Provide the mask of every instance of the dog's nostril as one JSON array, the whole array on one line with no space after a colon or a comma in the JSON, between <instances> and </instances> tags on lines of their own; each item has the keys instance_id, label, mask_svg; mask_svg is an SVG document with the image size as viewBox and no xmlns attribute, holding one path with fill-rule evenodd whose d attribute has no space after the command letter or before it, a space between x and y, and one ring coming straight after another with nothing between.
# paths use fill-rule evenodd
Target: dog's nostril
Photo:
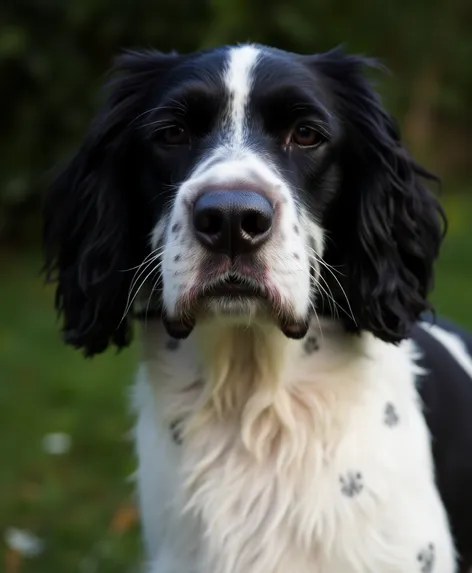
<instances>
[{"instance_id":1,"label":"dog's nostril","mask_svg":"<svg viewBox=\"0 0 472 573\"><path fill-rule=\"evenodd\" d=\"M261 212L251 212L253 213L248 213L242 216L241 221L241 230L246 233L251 237L256 237L265 233L271 229L272 223L272 218L270 214Z\"/></svg>"},{"instance_id":2,"label":"dog's nostril","mask_svg":"<svg viewBox=\"0 0 472 573\"><path fill-rule=\"evenodd\" d=\"M214 211L209 210L205 211L196 213L194 219L194 224L195 228L198 232L203 233L207 235L215 235L221 232L224 224L224 220L221 215L220 211Z\"/></svg>"}]
</instances>

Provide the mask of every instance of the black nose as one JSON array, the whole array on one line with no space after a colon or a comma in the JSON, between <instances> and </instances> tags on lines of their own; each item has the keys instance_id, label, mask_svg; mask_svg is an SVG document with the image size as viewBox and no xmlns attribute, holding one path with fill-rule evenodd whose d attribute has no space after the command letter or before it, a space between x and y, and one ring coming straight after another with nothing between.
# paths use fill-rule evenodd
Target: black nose
<instances>
[{"instance_id":1,"label":"black nose","mask_svg":"<svg viewBox=\"0 0 472 573\"><path fill-rule=\"evenodd\" d=\"M213 251L226 254L233 258L240 254L252 252L259 248L268 238L272 227L274 214L271 203L259 193L250 191L222 190L220 191L209 191L200 196L194 205L193 222L196 236L202 244Z\"/></svg>"}]
</instances>

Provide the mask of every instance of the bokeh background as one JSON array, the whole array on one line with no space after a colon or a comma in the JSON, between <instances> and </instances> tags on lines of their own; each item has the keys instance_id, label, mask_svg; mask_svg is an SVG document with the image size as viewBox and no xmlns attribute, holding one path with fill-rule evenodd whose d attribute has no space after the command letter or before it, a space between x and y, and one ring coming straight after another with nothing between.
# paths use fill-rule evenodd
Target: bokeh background
<instances>
[{"instance_id":1,"label":"bokeh background","mask_svg":"<svg viewBox=\"0 0 472 573\"><path fill-rule=\"evenodd\" d=\"M78 144L97 105L98 89L114 55L125 47L154 47L164 50L188 51L223 43L252 40L300 52L318 52L344 43L346 49L380 58L393 73L378 78L379 89L389 110L399 118L406 142L416 157L443 178L442 198L450 221L449 234L438 266L437 285L432 297L439 311L472 328L472 2L468 0L159 0L2 0L0 9L0 524L3 540L0 570L6 573L129 573L137 571L142 557L132 484L134 464L126 397L137 353L135 347L120 354L110 353L88 361L61 344L57 321L52 310L53 291L41 283L39 207L50 169Z\"/></svg>"}]
</instances>

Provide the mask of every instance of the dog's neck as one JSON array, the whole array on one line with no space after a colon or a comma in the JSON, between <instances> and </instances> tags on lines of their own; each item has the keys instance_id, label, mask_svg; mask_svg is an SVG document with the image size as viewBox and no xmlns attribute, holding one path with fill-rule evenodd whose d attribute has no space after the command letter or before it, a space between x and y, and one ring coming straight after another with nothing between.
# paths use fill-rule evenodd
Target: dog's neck
<instances>
[{"instance_id":1,"label":"dog's neck","mask_svg":"<svg viewBox=\"0 0 472 573\"><path fill-rule=\"evenodd\" d=\"M212 405L221 416L233 410L240 410L250 393L261 392L270 396L280 387L290 348L289 341L275 328L230 326L228 327L211 325L200 329L196 334L196 342Z\"/></svg>"},{"instance_id":2,"label":"dog's neck","mask_svg":"<svg viewBox=\"0 0 472 573\"><path fill-rule=\"evenodd\" d=\"M151 381L168 386L164 394L174 397L167 409L190 420L187 426L189 433L201 426L236 423L240 428L242 440L247 448L259 457L268 453L267 449L277 436L266 436L264 428L288 434L296 422L296 409L299 416L311 410L303 404L305 393L299 390L305 381L313 379L313 369L318 370L320 377L344 366L362 351L363 343L361 338L345 334L338 323L324 321L320 324L315 318L305 339L297 341L286 338L275 326L267 325L240 326L216 322L196 327L188 340L179 343L170 341L159 321L143 325L144 361L149 364ZM287 392L293 397L287 401ZM292 407L294 402L298 404L297 408Z\"/></svg>"}]
</instances>

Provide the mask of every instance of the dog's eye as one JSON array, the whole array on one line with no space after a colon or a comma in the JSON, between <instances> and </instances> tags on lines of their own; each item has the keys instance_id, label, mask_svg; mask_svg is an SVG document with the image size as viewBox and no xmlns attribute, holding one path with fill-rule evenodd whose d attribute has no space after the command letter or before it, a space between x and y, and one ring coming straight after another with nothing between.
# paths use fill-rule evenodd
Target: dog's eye
<instances>
[{"instance_id":1,"label":"dog's eye","mask_svg":"<svg viewBox=\"0 0 472 573\"><path fill-rule=\"evenodd\" d=\"M290 135L289 144L294 144L300 147L308 148L309 147L313 148L318 146L325 142L326 142L326 137L322 133L312 126L305 124L298 124L293 130Z\"/></svg>"},{"instance_id":2,"label":"dog's eye","mask_svg":"<svg viewBox=\"0 0 472 573\"><path fill-rule=\"evenodd\" d=\"M171 125L160 131L159 137L164 144L176 146L179 145L186 145L190 143L190 135L188 131L185 127L175 124L177 125Z\"/></svg>"}]
</instances>

